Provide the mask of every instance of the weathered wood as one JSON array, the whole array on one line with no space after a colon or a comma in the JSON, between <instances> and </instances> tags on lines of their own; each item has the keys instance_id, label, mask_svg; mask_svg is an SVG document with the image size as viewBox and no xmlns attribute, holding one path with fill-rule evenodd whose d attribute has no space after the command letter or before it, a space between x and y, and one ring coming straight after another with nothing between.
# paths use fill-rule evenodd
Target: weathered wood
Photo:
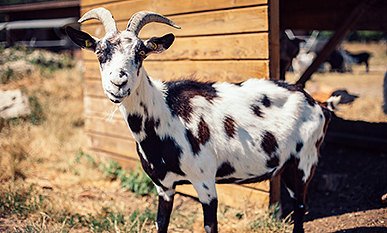
<instances>
[{"instance_id":1,"label":"weathered wood","mask_svg":"<svg viewBox=\"0 0 387 233\"><path fill-rule=\"evenodd\" d=\"M154 36L159 36L164 34L173 32L177 37L186 36L211 35L256 32L268 31L267 6L260 6L256 7L244 8L237 9L206 12L184 15L178 15L168 17L182 28L181 30L174 29L166 25L158 24L149 24L142 29L140 33L140 37L145 38L150 38ZM103 37L105 33L103 26L96 20L91 24L84 24L82 27L83 30L99 38ZM125 30L128 22L118 22L117 26L119 30Z\"/></svg>"},{"instance_id":2,"label":"weathered wood","mask_svg":"<svg viewBox=\"0 0 387 233\"><path fill-rule=\"evenodd\" d=\"M130 131L123 118L120 113L116 113L120 116L118 118L108 119L104 119L100 117L92 116L88 116L88 114L85 118L85 130L88 132L104 135L116 136L121 138L130 140L134 140Z\"/></svg>"},{"instance_id":3,"label":"weathered wood","mask_svg":"<svg viewBox=\"0 0 387 233\"><path fill-rule=\"evenodd\" d=\"M103 119L107 119L110 117L116 119L122 119L121 113L120 113L118 109L114 114L114 116L113 117L113 113L118 107L118 106L110 101L108 98L85 96L84 99L85 116L95 116L100 117Z\"/></svg>"},{"instance_id":4,"label":"weathered wood","mask_svg":"<svg viewBox=\"0 0 387 233\"><path fill-rule=\"evenodd\" d=\"M144 65L149 75L158 79L167 80L165 81L192 77L204 81L239 82L251 78L268 78L268 61L187 61L165 62L160 63L160 62L147 61Z\"/></svg>"},{"instance_id":5,"label":"weathered wood","mask_svg":"<svg viewBox=\"0 0 387 233\"><path fill-rule=\"evenodd\" d=\"M234 60L224 61L213 61L165 61L161 62L157 61L145 61L144 64L145 69L150 77L166 81L174 80L184 78L193 78L204 81L218 81L239 82L251 78L264 78L268 79L268 61L262 60L232 61ZM95 62L85 61L84 66L85 70L84 74L85 78L96 78L100 77L98 63Z\"/></svg>"},{"instance_id":6,"label":"weathered wood","mask_svg":"<svg viewBox=\"0 0 387 233\"><path fill-rule=\"evenodd\" d=\"M90 148L96 149L107 153L111 153L125 157L136 159L138 159L138 156L136 152L136 145L134 140L133 139L129 139L104 135L90 132L86 132L88 133L88 144Z\"/></svg>"},{"instance_id":7,"label":"weathered wood","mask_svg":"<svg viewBox=\"0 0 387 233\"><path fill-rule=\"evenodd\" d=\"M133 158L117 154L115 154L111 152L108 153L97 149L95 148L89 148L90 152L91 151L97 156L103 160L107 161L111 159L119 163L120 166L125 169L133 169L140 163L138 158L135 159Z\"/></svg>"},{"instance_id":8,"label":"weathered wood","mask_svg":"<svg viewBox=\"0 0 387 233\"><path fill-rule=\"evenodd\" d=\"M84 80L84 96L99 97L103 97L107 98L103 91L102 82L100 77L98 77L91 79L89 78Z\"/></svg>"},{"instance_id":9,"label":"weathered wood","mask_svg":"<svg viewBox=\"0 0 387 233\"><path fill-rule=\"evenodd\" d=\"M252 205L258 208L268 206L269 202L269 192L262 191L244 187L240 185L226 184L217 184L216 186L218 198L219 202L224 204L230 206L237 208L241 208L242 206L246 206L247 204ZM192 185L183 185L175 187L177 191L191 196L198 197L196 192Z\"/></svg>"},{"instance_id":10,"label":"weathered wood","mask_svg":"<svg viewBox=\"0 0 387 233\"><path fill-rule=\"evenodd\" d=\"M280 71L279 67L280 61L280 54L279 31L279 0L270 0L269 5L269 45L270 67L270 79L275 80L279 80L280 78Z\"/></svg>"},{"instance_id":11,"label":"weathered wood","mask_svg":"<svg viewBox=\"0 0 387 233\"><path fill-rule=\"evenodd\" d=\"M161 5L159 0L142 0L140 5L138 1L125 1L115 2L103 0L84 0L80 2L82 7L81 12L82 14L91 9L97 7L104 7L112 11L116 21L128 21L129 17L134 13L143 10L156 12L168 16L170 15L183 14L195 12L211 11L223 9L228 9L238 7L244 7L267 4L267 0L219 0L215 1L201 0L185 0L184 2L173 0L163 0Z\"/></svg>"},{"instance_id":12,"label":"weathered wood","mask_svg":"<svg viewBox=\"0 0 387 233\"><path fill-rule=\"evenodd\" d=\"M328 57L335 48L344 38L359 19L365 12L372 2L376 0L370 0L368 1L362 1L356 6L348 17L337 30L336 32L330 39L323 49L313 61L311 65L307 69L296 83L296 84L300 86L305 87L305 83L311 76L320 66Z\"/></svg>"},{"instance_id":13,"label":"weathered wood","mask_svg":"<svg viewBox=\"0 0 387 233\"><path fill-rule=\"evenodd\" d=\"M270 185L270 192L269 201L270 205L280 204L281 198L280 188L281 184L281 178L280 176L276 176L269 181Z\"/></svg>"},{"instance_id":14,"label":"weathered wood","mask_svg":"<svg viewBox=\"0 0 387 233\"><path fill-rule=\"evenodd\" d=\"M266 32L262 33L256 33L219 36L201 37L177 38L169 50L161 54L153 55L147 58L148 61L155 60L220 60L233 59L231 60L240 59L257 59L261 60L269 58L268 49L268 36ZM84 50L83 57L86 60L96 60L96 55L90 51Z\"/></svg>"}]
</instances>

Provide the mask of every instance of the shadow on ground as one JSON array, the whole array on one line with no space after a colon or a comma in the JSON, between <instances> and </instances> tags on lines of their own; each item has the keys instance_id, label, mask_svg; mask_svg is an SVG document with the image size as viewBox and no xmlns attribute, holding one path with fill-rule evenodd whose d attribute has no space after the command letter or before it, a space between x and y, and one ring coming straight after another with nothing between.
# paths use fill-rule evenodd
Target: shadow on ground
<instances>
[{"instance_id":1,"label":"shadow on ground","mask_svg":"<svg viewBox=\"0 0 387 233\"><path fill-rule=\"evenodd\" d=\"M324 143L321 149L321 157L314 176L309 186L309 195L310 199L309 208L309 212L304 221L309 221L320 218L367 210L383 208L387 207L387 205L381 202L381 196L387 192L387 157L386 153L362 149L352 148L336 145L332 143ZM281 191L281 198L283 210L283 215L287 216L293 209L292 203L286 190L282 186ZM353 229L345 232L364 232ZM365 232L379 232L370 230Z\"/></svg>"}]
</instances>

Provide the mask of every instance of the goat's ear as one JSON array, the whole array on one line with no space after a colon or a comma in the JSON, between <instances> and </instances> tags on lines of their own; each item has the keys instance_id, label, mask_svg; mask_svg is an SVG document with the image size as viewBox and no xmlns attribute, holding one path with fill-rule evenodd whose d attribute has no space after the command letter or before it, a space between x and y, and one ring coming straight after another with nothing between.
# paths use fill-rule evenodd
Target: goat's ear
<instances>
[{"instance_id":1,"label":"goat's ear","mask_svg":"<svg viewBox=\"0 0 387 233\"><path fill-rule=\"evenodd\" d=\"M68 36L69 36L74 43L85 49L89 49L90 50L95 51L96 44L96 40L88 34L84 32L80 31L68 26L67 28L66 26L66 32Z\"/></svg>"},{"instance_id":2,"label":"goat's ear","mask_svg":"<svg viewBox=\"0 0 387 233\"><path fill-rule=\"evenodd\" d=\"M161 37L154 37L144 42L144 43L148 50L148 53L160 53L168 49L172 44L175 38L176 37L172 34L168 34Z\"/></svg>"}]
</instances>

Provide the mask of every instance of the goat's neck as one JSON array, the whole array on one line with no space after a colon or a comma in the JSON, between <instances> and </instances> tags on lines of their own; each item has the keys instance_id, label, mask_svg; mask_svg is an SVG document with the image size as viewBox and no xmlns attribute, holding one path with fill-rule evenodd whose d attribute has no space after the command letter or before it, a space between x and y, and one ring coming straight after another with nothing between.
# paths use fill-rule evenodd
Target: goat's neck
<instances>
[{"instance_id":1,"label":"goat's neck","mask_svg":"<svg viewBox=\"0 0 387 233\"><path fill-rule=\"evenodd\" d=\"M152 119L162 124L171 120L171 113L169 109L165 100L164 85L160 82L156 81L152 81L148 76L144 68L141 68L139 75L138 85L137 86L128 97L124 100L120 106L120 110L123 116L126 120L129 115L136 115L141 116L142 120Z\"/></svg>"}]
</instances>

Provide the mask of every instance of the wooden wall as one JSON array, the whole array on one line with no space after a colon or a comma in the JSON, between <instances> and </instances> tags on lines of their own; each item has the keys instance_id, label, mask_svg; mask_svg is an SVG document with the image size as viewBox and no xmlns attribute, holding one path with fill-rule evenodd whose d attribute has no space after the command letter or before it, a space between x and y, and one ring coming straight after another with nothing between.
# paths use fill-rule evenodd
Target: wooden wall
<instances>
[{"instance_id":1,"label":"wooden wall","mask_svg":"<svg viewBox=\"0 0 387 233\"><path fill-rule=\"evenodd\" d=\"M119 30L124 30L130 17L136 12L143 10L153 11L168 17L183 29L178 30L162 24L149 24L140 32L140 37L144 39L154 36L160 36L172 32L177 37L171 48L162 54L154 54L146 59L144 66L150 76L156 79L168 80L189 77L193 77L199 80L226 81L237 82L253 77L260 78L269 78L269 35L269 16L268 0L186 0L182 1L172 0L128 0L120 1L98 0L81 0L81 14L96 7L105 7L113 13ZM135 151L135 143L119 111L108 121L110 113L116 108L103 93L100 79L99 66L95 55L88 51L83 51L85 87L84 92L86 126L89 148L101 156L108 156L117 160L128 167L134 166L137 162L138 157ZM224 185L218 186L218 191L221 202L234 206L246 201L262 205L269 204L269 181L258 184L246 186ZM104 30L99 21L91 20L83 24L81 29L99 38L104 36ZM184 187L178 190L190 194L194 194L192 187Z\"/></svg>"}]
</instances>

